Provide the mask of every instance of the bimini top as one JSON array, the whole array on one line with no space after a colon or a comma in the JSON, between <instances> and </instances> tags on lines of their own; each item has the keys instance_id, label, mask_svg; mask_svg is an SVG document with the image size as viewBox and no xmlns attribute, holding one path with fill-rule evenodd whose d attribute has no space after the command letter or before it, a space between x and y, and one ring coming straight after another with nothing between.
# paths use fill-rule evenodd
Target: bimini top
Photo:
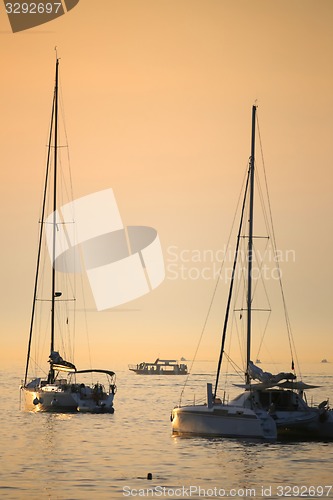
<instances>
[{"instance_id":1,"label":"bimini top","mask_svg":"<svg viewBox=\"0 0 333 500\"><path fill-rule=\"evenodd\" d=\"M103 373L112 376L116 374L113 371L100 369L87 369L85 370L78 370L75 372L76 374L83 373L93 373L91 372Z\"/></svg>"}]
</instances>

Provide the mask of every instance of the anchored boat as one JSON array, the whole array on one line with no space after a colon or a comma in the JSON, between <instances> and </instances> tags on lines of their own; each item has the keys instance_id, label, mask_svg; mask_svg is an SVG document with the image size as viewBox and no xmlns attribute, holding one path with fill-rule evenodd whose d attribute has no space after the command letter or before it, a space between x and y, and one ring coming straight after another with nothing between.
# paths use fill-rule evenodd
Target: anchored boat
<instances>
[{"instance_id":1,"label":"anchored boat","mask_svg":"<svg viewBox=\"0 0 333 500\"><path fill-rule=\"evenodd\" d=\"M221 347L214 387L212 383L207 384L206 404L179 405L172 410L171 417L173 433L180 434L273 440L277 438L300 439L333 439L333 413L326 400L316 406L309 406L304 391L319 387L298 381L296 374L293 355L291 361L291 372L282 372L275 375L258 367L251 361L252 317L254 311L260 311L264 309L256 309L253 302L255 289L252 270L253 262L255 257L254 240L262 237L254 234L254 206L256 115L257 108L253 106L252 117L251 151L235 251L222 335ZM235 292L236 270L240 262L240 242L247 240L247 249L245 261L245 271L240 272L246 285L244 294L240 294L245 306L234 307L233 312L237 314L244 327L245 333L245 359L243 375L245 381L237 386L244 390L234 399L227 401L224 394L220 398L218 392L222 361L226 357L230 363L226 350L226 341L229 325L229 317ZM279 276L290 346L291 346L291 333L281 280L281 272ZM271 228L271 239L276 249L274 232ZM272 221L270 211L266 221ZM260 188L260 198L262 193Z\"/></svg>"},{"instance_id":2,"label":"anchored boat","mask_svg":"<svg viewBox=\"0 0 333 500\"><path fill-rule=\"evenodd\" d=\"M94 369L77 370L73 360L68 361L60 355L60 349L68 351L66 358L73 355L74 344L70 328L75 325L74 314L75 296L70 295L74 288L72 283L66 283L62 292L58 291L60 284L59 274L68 277L67 273L57 273L55 268L56 252L60 248L57 234L60 228L68 236L67 231L72 231L75 220L62 220L57 209L59 194L59 148L64 146L59 144L58 134L59 130L59 60L57 60L49 139L45 183L40 224L39 241L28 346L24 379L21 388L24 400L25 409L36 411L74 412L79 411L97 413L114 413L113 402L116 389L114 372L110 370ZM43 348L46 342L39 337L42 322L39 318L47 307L46 318L49 350L48 359L40 360L39 355L46 356ZM50 236L52 261L49 271L49 279L46 286L42 271L47 267L44 259L46 252L44 245L47 231ZM49 204L53 212L46 217L46 211ZM43 294L47 287L47 297ZM61 175L61 186L64 179ZM42 367L43 361L48 363Z\"/></svg>"},{"instance_id":3,"label":"anchored boat","mask_svg":"<svg viewBox=\"0 0 333 500\"><path fill-rule=\"evenodd\" d=\"M177 360L164 360L157 358L155 362L152 363L142 362L136 365L130 364L128 369L139 375L188 375L187 365L183 363L178 363Z\"/></svg>"}]
</instances>

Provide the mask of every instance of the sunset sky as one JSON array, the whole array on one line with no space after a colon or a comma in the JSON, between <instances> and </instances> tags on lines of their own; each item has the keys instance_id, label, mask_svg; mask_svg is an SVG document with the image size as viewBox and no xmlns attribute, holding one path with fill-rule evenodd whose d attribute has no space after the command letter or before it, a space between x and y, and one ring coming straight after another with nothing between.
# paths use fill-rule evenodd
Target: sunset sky
<instances>
[{"instance_id":1,"label":"sunset sky","mask_svg":"<svg viewBox=\"0 0 333 500\"><path fill-rule=\"evenodd\" d=\"M300 361L333 360L332 293L333 272L330 257L332 253L333 135L333 0L163 0L81 0L75 8L52 22L13 34L2 3L0 12L1 60L0 100L1 160L1 365L8 366L12 363L24 365L29 326L37 245L38 223L45 168L46 145L54 80L55 45L60 59L61 83L75 198L112 187L125 225L148 225L159 231L166 267L166 280L151 293L114 309L97 312L88 296L90 341L96 366L112 367L115 363L149 361L160 358L193 357L215 286L215 280L201 276L198 269L215 265L209 257L225 247L250 152L251 108L256 100L278 247L291 256L282 265L289 314ZM222 290L198 358L216 359L225 305ZM272 324L275 361L290 359L281 347L288 345L277 339L282 327ZM80 366L86 361L86 351L76 350ZM179 265L187 267L184 275L180 276Z\"/></svg>"}]
</instances>

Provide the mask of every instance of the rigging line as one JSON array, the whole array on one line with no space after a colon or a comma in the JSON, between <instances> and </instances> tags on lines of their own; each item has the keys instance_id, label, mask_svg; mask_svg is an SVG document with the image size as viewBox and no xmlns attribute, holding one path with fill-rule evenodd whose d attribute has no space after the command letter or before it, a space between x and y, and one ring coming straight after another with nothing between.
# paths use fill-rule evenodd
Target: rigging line
<instances>
[{"instance_id":1,"label":"rigging line","mask_svg":"<svg viewBox=\"0 0 333 500\"><path fill-rule=\"evenodd\" d=\"M65 272L60 276L63 276L61 283L64 288L67 297L72 296L72 299L66 299L69 300L75 300L76 296L75 289L75 275L74 273L73 283L69 276L71 271L67 268L68 264L66 258L64 264L65 268ZM57 226L63 225L63 234L66 240L67 246L61 245L61 251L63 252L72 246L68 228L75 224L73 220L68 222L63 219L63 215L62 211L58 209L59 221L57 221ZM76 255L74 251L74 260Z\"/></svg>"},{"instance_id":2,"label":"rigging line","mask_svg":"<svg viewBox=\"0 0 333 500\"><path fill-rule=\"evenodd\" d=\"M237 365L235 361L233 361L231 357L226 353L225 354L225 355L228 361L232 366L235 372L239 374L238 375L242 377L243 375L243 370Z\"/></svg>"},{"instance_id":3,"label":"rigging line","mask_svg":"<svg viewBox=\"0 0 333 500\"><path fill-rule=\"evenodd\" d=\"M57 303L60 302L73 302L71 301L75 302L76 300L75 298L69 299L58 299L58 297L56 301ZM51 299L41 299L37 298L36 301L39 302L50 302L53 300Z\"/></svg>"},{"instance_id":4,"label":"rigging line","mask_svg":"<svg viewBox=\"0 0 333 500\"><path fill-rule=\"evenodd\" d=\"M243 320L243 314L237 315L235 313L238 306L242 308L245 313L246 307L243 306L246 301L246 257L246 251L245 238L242 241L242 247L240 252L239 265L239 272L238 279L236 283L236 288L234 293L233 308L233 321L231 327L231 333L233 330L233 324L235 324L239 348L239 351L241 355L243 363L245 367L244 351L245 353L245 341L244 337L245 325ZM239 321L236 319L239 315ZM231 337L230 339L230 346L231 344ZM246 216L248 219L248 214Z\"/></svg>"},{"instance_id":5,"label":"rigging line","mask_svg":"<svg viewBox=\"0 0 333 500\"><path fill-rule=\"evenodd\" d=\"M234 327L236 330L237 337L239 349L242 363L245 368L246 364L245 356L246 348L246 333L245 326L246 322L244 320L243 322L243 317L239 317L240 321L237 321L235 311L233 311L234 313L232 317L233 317L231 329L229 351L230 353L231 347L232 338ZM244 308L245 313L246 312L246 308Z\"/></svg>"},{"instance_id":6,"label":"rigging line","mask_svg":"<svg viewBox=\"0 0 333 500\"><path fill-rule=\"evenodd\" d=\"M87 311L86 298L84 284L84 277L83 273L80 273L80 290L82 294L83 309L84 315L84 326L86 338L87 339L88 357L89 361L90 369L92 369L92 358L91 354L90 341L88 323ZM82 250L80 246L79 249L80 261L83 262L83 259Z\"/></svg>"},{"instance_id":7,"label":"rigging line","mask_svg":"<svg viewBox=\"0 0 333 500\"><path fill-rule=\"evenodd\" d=\"M239 351L242 357L245 351L244 346L244 322L242 321L243 313L247 309L241 306L244 303L245 291L245 279L244 258L245 254L244 249L244 239L241 243L242 248L239 250L238 255L239 256L238 263L239 270L238 272L237 279L234 283L233 300L231 322L229 329L230 332L228 336L228 347L224 350L230 353L233 340L232 341L235 329L238 341ZM242 311L236 309L239 307L241 307ZM236 315L236 311L241 313ZM242 363L244 360L242 358Z\"/></svg>"},{"instance_id":8,"label":"rigging line","mask_svg":"<svg viewBox=\"0 0 333 500\"><path fill-rule=\"evenodd\" d=\"M237 241L233 265L232 274L229 292L225 315L225 319L223 327L222 338L220 353L217 370L215 386L214 392L213 396L216 397L219 380L220 373L222 362L225 343L227 329L233 289L236 266L238 258L238 254L240 242L240 236L242 231L244 215L248 189L251 179L251 172L252 168L251 164L252 160L250 160L250 164L249 168L246 182L245 193L242 206L241 214L241 218L237 237Z\"/></svg>"},{"instance_id":9,"label":"rigging line","mask_svg":"<svg viewBox=\"0 0 333 500\"><path fill-rule=\"evenodd\" d=\"M271 235L271 231L266 206L264 193L262 188L261 183L258 167L255 171L255 175L257 191L259 193L259 197L263 216L267 233L269 238Z\"/></svg>"},{"instance_id":10,"label":"rigging line","mask_svg":"<svg viewBox=\"0 0 333 500\"><path fill-rule=\"evenodd\" d=\"M69 182L69 190L67 190L67 184L64 179L64 184L67 196L69 201L74 201L74 194L72 174L70 154L68 137L66 124L65 111L64 101L62 87L62 77L60 74L59 79L59 87L60 107L60 111L62 119L63 130L64 134L67 153L68 176ZM74 297L76 297L77 291L77 282L74 277L73 283L70 281L72 293ZM73 203L72 205L73 214L72 212L73 219L72 223L75 224L75 211ZM76 331L76 316L74 313L74 338ZM77 257L75 252L74 258L76 261ZM73 353L73 360L74 358L74 351ZM74 267L76 264L74 261ZM74 231L76 233L75 228ZM76 242L76 235L75 240Z\"/></svg>"},{"instance_id":11,"label":"rigging line","mask_svg":"<svg viewBox=\"0 0 333 500\"><path fill-rule=\"evenodd\" d=\"M40 366L36 359L32 358L31 357L31 361L35 364L35 368L39 370L39 373L43 373L45 377L46 375L47 377L47 372L41 367L43 366Z\"/></svg>"},{"instance_id":12,"label":"rigging line","mask_svg":"<svg viewBox=\"0 0 333 500\"><path fill-rule=\"evenodd\" d=\"M29 336L24 381L24 385L26 385L29 367L29 363L31 348L32 337L34 321L35 314L35 310L37 294L38 287L39 269L41 254L43 238L43 223L40 225L39 240L37 256L35 280L33 296L33 300L31 318ZM48 180L50 168L51 149L49 146L47 158L45 179L43 200L41 217L42 223L45 216L45 212L47 193ZM49 145L51 145L55 108L55 94L53 97L51 117L49 137Z\"/></svg>"},{"instance_id":13,"label":"rigging line","mask_svg":"<svg viewBox=\"0 0 333 500\"><path fill-rule=\"evenodd\" d=\"M242 243L240 274L238 277L238 284L236 281L236 291L234 292L233 311L233 319L231 327L231 334L233 331L234 325L235 323L240 355L241 353L242 362L245 367L245 360L244 355L246 351L245 326L245 322L241 320L243 319L242 313L239 318L240 322L236 320L236 304L239 303L242 305L247 302L246 301L246 271L244 263L245 255L245 246L244 244L245 240L243 240ZM229 350L231 345L232 340L230 335ZM248 309L246 307L242 306L244 312Z\"/></svg>"},{"instance_id":14,"label":"rigging line","mask_svg":"<svg viewBox=\"0 0 333 500\"><path fill-rule=\"evenodd\" d=\"M245 361L244 357L245 349L245 345L244 327L244 323L245 322L241 321L240 329L236 318L236 314L234 313L231 319L230 333L228 337L229 344L224 354L226 358L226 370L223 387L224 395L223 399L225 399L225 394L229 384L229 374L232 372L229 368L230 365L234 372L240 376L245 372L236 365L235 364L230 355L232 342L233 342L232 338L234 334L234 330L236 330L239 348L239 352L241 353L241 360L244 367L245 365ZM243 340L243 346L242 343L242 338Z\"/></svg>"},{"instance_id":15,"label":"rigging line","mask_svg":"<svg viewBox=\"0 0 333 500\"><path fill-rule=\"evenodd\" d=\"M44 348L46 339L45 335L42 335L42 316L41 311L43 311L43 303L37 303L38 299L37 296L44 296L44 289L45 285L44 280L39 280L36 293L35 305L36 309L34 313L34 319L33 330L32 334L34 337L34 355L35 359L38 359L38 355L41 356L40 352L44 352ZM39 274L44 277L45 273L44 272L45 266L45 255L39 264ZM44 341L43 345L43 349L41 349L42 340ZM30 351L30 360L32 355ZM44 255L43 252L43 248L42 251L42 255Z\"/></svg>"},{"instance_id":16,"label":"rigging line","mask_svg":"<svg viewBox=\"0 0 333 500\"><path fill-rule=\"evenodd\" d=\"M65 141L67 149L68 173L69 175L70 197L68 198L71 200L75 199L74 198L74 194L72 178L71 163L70 158L69 143L68 139L66 123L65 114L65 109L63 95L62 91L61 78L60 79L60 109L62 120L64 136L65 136Z\"/></svg>"},{"instance_id":17,"label":"rigging line","mask_svg":"<svg viewBox=\"0 0 333 500\"><path fill-rule=\"evenodd\" d=\"M61 131L64 136L64 146L58 146L61 147L66 148L67 154L67 160L64 167L63 157L59 156L60 170L60 174L61 192L66 196L62 196L62 205L74 200L70 157L69 144L66 125L64 101L63 96L61 80L62 78L59 73L59 110L61 117L61 124L62 126ZM71 295L75 298L77 293L77 284L75 276L73 280L68 279L65 282L67 294L69 295L69 290ZM73 343L71 347L69 339L69 350L70 350L73 361L75 357L74 351L76 328L76 314L73 315L72 330L72 339ZM73 214L73 221L63 221L65 233L68 238L68 224L75 224L74 209L72 206ZM67 320L70 312L67 309ZM74 313L76 308L76 302L74 305ZM73 258L76 259L76 253Z\"/></svg>"},{"instance_id":18,"label":"rigging line","mask_svg":"<svg viewBox=\"0 0 333 500\"><path fill-rule=\"evenodd\" d=\"M257 188L261 205L264 221L268 237L267 237L267 242L264 251L263 256L265 256L269 248L269 243L272 238L272 230L269 221L267 206L267 202L265 200L264 191L262 187L258 167L255 172ZM261 349L268 326L271 315L271 311L270 309L266 320L265 325L263 329L258 349L257 358ZM264 280L261 280L263 288L267 303L271 310L271 305L266 285ZM260 277L264 262L262 258L259 267ZM268 190L266 188L266 194L268 194ZM256 253L258 256L260 251L254 253ZM256 289L258 285L257 282ZM263 161L263 154L262 159Z\"/></svg>"},{"instance_id":19,"label":"rigging line","mask_svg":"<svg viewBox=\"0 0 333 500\"><path fill-rule=\"evenodd\" d=\"M269 322L272 312L271 310L262 310L267 312L269 312L268 313L265 325L263 329L262 335L260 341L257 352L257 357L258 357L261 350L262 346L265 336L268 326Z\"/></svg>"},{"instance_id":20,"label":"rigging line","mask_svg":"<svg viewBox=\"0 0 333 500\"><path fill-rule=\"evenodd\" d=\"M65 336L63 333L63 327L62 329L63 324L62 317L63 317L62 312L59 307L57 307L55 312L55 316L57 328L57 343L62 346L59 350L66 359L67 357L67 347L65 343ZM58 349L57 345L54 347Z\"/></svg>"},{"instance_id":21,"label":"rigging line","mask_svg":"<svg viewBox=\"0 0 333 500\"><path fill-rule=\"evenodd\" d=\"M295 353L295 356L299 372L300 372L300 367L299 363L292 333L291 324L287 308L286 300L283 286L281 276L281 272L279 260L277 257L276 261L279 273L279 280L280 288L285 316L289 345L293 364L293 358ZM268 183L263 152L261 137L258 118L257 117L257 121L259 140L263 165L263 168L267 197L269 212L274 250L277 256L277 247L273 221L271 205L268 188ZM301 372L300 375L301 378Z\"/></svg>"},{"instance_id":22,"label":"rigging line","mask_svg":"<svg viewBox=\"0 0 333 500\"><path fill-rule=\"evenodd\" d=\"M256 293L257 289L259 285L259 279L261 278L260 282L261 282L263 288L267 303L270 309L271 309L271 305L268 294L264 279L262 279L262 271L264 264L264 259L260 259L262 260L260 262L258 257L256 260L259 263L258 268L258 279L255 284L253 292L252 301ZM254 250L255 256L259 255L259 250L258 252L256 248ZM268 247L268 239L266 246L264 250L264 255L265 255L267 247ZM256 309L251 309L254 310Z\"/></svg>"},{"instance_id":23,"label":"rigging line","mask_svg":"<svg viewBox=\"0 0 333 500\"><path fill-rule=\"evenodd\" d=\"M181 401L191 372L201 343L203 335L205 331L210 314L213 304L217 290L220 280L223 267L225 263L226 257L226 251L222 260L213 292L212 296L204 322L199 339L192 361L189 372L186 377L180 396L179 402L179 406L181 405ZM230 230L226 248L229 248L230 241L234 226L242 194L245 181L248 177L247 170L249 165L247 165L240 192L238 198L234 215Z\"/></svg>"}]
</instances>

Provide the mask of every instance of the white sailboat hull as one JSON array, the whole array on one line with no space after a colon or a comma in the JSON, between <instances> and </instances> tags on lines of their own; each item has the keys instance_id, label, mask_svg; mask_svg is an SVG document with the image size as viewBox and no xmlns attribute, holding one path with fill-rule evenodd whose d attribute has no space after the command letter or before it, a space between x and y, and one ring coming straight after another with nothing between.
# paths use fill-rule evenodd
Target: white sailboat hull
<instances>
[{"instance_id":1,"label":"white sailboat hull","mask_svg":"<svg viewBox=\"0 0 333 500\"><path fill-rule=\"evenodd\" d=\"M77 392L73 392L70 387L63 389L51 384L41 388L32 389L27 387L23 387L22 391L24 398L24 406L26 411L45 412L78 412L76 411L94 413L113 413L114 411L113 404L114 394L109 394L105 399L98 401L92 397L84 397Z\"/></svg>"},{"instance_id":2,"label":"white sailboat hull","mask_svg":"<svg viewBox=\"0 0 333 500\"><path fill-rule=\"evenodd\" d=\"M31 411L77 411L77 403L73 397L72 393L68 391L56 390L50 390L36 389L34 390L23 388L22 392L24 396L24 405L26 410Z\"/></svg>"},{"instance_id":3,"label":"white sailboat hull","mask_svg":"<svg viewBox=\"0 0 333 500\"><path fill-rule=\"evenodd\" d=\"M277 429L274 421L267 412L263 411L256 412L250 409L230 405L217 404L210 408L206 405L199 405L179 407L174 409L171 416L173 433L205 436L210 437L216 436L234 438L248 438L270 440L275 440L277 436Z\"/></svg>"}]
</instances>

